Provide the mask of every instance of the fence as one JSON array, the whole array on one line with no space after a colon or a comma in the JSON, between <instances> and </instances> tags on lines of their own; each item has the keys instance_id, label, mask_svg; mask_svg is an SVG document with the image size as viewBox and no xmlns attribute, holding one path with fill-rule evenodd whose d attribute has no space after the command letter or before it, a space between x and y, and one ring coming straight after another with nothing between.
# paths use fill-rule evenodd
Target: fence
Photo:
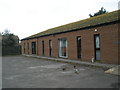
<instances>
[{"instance_id":1,"label":"fence","mask_svg":"<svg viewBox=\"0 0 120 90\"><path fill-rule=\"evenodd\" d=\"M9 55L20 55L21 53L21 46L20 45L18 46L2 46L2 56Z\"/></svg>"}]
</instances>

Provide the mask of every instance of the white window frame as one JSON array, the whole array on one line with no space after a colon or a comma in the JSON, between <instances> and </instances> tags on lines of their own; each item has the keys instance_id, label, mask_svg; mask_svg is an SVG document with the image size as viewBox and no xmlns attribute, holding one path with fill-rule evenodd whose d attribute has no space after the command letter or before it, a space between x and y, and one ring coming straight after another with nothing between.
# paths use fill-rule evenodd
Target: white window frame
<instances>
[{"instance_id":1,"label":"white window frame","mask_svg":"<svg viewBox=\"0 0 120 90\"><path fill-rule=\"evenodd\" d=\"M66 38L62 38L58 40L59 42L59 57L66 58L68 58L68 42ZM65 44L66 48L66 56L63 56L62 53L61 47L63 46L61 46L63 42L61 41L66 40L66 46Z\"/></svg>"}]
</instances>

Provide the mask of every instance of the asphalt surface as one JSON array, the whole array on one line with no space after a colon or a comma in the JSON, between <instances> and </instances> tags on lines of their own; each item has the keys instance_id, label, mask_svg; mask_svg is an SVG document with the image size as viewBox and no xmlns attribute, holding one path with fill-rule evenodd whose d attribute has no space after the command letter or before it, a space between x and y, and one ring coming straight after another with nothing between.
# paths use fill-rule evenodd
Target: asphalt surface
<instances>
[{"instance_id":1,"label":"asphalt surface","mask_svg":"<svg viewBox=\"0 0 120 90\"><path fill-rule=\"evenodd\" d=\"M89 67L77 65L76 66L78 73L75 73L73 66L75 65L71 64L52 61L41 59L28 57L22 56L7 56L2 58L2 88L116 88L120 87L119 82L118 83L119 76L109 74L105 74L103 69L101 68ZM65 70L62 69L65 68Z\"/></svg>"}]
</instances>

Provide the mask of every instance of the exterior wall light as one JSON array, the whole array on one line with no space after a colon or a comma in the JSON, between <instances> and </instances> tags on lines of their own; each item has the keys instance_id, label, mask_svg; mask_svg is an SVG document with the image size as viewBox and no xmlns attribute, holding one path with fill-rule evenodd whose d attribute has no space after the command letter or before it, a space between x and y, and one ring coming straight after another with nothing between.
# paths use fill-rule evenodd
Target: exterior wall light
<instances>
[{"instance_id":1,"label":"exterior wall light","mask_svg":"<svg viewBox=\"0 0 120 90\"><path fill-rule=\"evenodd\" d=\"M95 32L97 32L97 29L95 29Z\"/></svg>"}]
</instances>

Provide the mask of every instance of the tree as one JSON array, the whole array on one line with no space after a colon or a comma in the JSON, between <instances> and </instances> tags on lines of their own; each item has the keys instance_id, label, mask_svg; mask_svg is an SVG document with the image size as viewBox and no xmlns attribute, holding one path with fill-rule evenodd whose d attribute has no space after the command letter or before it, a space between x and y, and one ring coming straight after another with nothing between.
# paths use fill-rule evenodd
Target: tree
<instances>
[{"instance_id":1,"label":"tree","mask_svg":"<svg viewBox=\"0 0 120 90\"><path fill-rule=\"evenodd\" d=\"M5 30L1 35L2 35L2 55L7 55L20 54L21 49L20 51L19 39L18 36L17 36L12 33L11 34L9 30Z\"/></svg>"},{"instance_id":2,"label":"tree","mask_svg":"<svg viewBox=\"0 0 120 90\"><path fill-rule=\"evenodd\" d=\"M102 7L98 12L94 13L94 15L89 14L90 17L92 17L100 15L105 13L109 13L106 11L107 10Z\"/></svg>"},{"instance_id":3,"label":"tree","mask_svg":"<svg viewBox=\"0 0 120 90\"><path fill-rule=\"evenodd\" d=\"M0 37L2 34L2 32L0 32Z\"/></svg>"},{"instance_id":4,"label":"tree","mask_svg":"<svg viewBox=\"0 0 120 90\"><path fill-rule=\"evenodd\" d=\"M4 30L3 34L6 35L12 34L9 32L11 31L7 29L5 30Z\"/></svg>"},{"instance_id":5,"label":"tree","mask_svg":"<svg viewBox=\"0 0 120 90\"><path fill-rule=\"evenodd\" d=\"M19 38L13 34L12 33L11 34L9 30L5 30L3 33L2 38L2 45L5 46L14 46L18 45L18 42Z\"/></svg>"}]
</instances>

